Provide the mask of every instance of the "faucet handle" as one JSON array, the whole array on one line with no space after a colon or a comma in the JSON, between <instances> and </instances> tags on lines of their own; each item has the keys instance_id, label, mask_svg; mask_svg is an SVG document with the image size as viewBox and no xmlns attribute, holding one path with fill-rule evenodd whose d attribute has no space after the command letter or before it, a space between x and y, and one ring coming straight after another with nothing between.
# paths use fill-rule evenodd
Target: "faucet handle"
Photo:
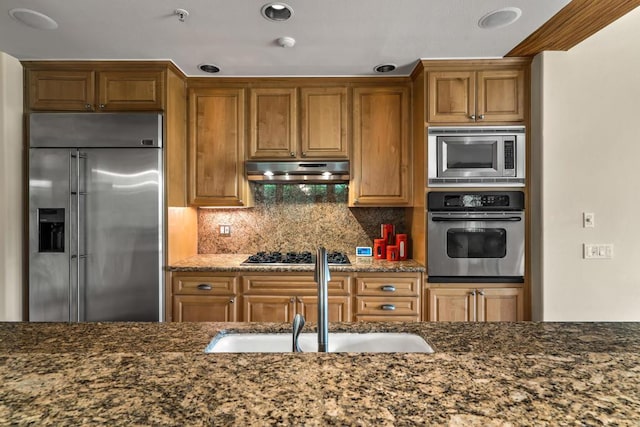
<instances>
[{"instance_id":1,"label":"faucet handle","mask_svg":"<svg viewBox=\"0 0 640 427\"><path fill-rule=\"evenodd\" d=\"M302 352L299 346L298 339L299 335L301 332L305 324L305 320L303 316L299 313L295 315L293 322L293 337L292 352Z\"/></svg>"}]
</instances>

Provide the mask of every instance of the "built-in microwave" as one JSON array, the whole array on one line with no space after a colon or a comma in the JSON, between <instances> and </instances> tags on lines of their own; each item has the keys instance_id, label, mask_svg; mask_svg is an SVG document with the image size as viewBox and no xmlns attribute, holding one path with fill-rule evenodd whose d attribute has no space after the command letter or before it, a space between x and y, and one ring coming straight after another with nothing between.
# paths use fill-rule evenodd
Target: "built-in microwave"
<instances>
[{"instance_id":1,"label":"built-in microwave","mask_svg":"<svg viewBox=\"0 0 640 427\"><path fill-rule=\"evenodd\" d=\"M428 185L434 187L461 187L488 186L521 187L525 186L525 126L482 126L480 127L429 127L427 133L428 171Z\"/></svg>"}]
</instances>

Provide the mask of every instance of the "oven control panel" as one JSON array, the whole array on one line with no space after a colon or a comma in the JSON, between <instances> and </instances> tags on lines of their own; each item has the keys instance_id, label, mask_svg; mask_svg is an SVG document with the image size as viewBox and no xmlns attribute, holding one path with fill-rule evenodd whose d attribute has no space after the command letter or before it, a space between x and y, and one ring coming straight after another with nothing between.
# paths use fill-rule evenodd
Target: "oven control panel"
<instances>
[{"instance_id":1,"label":"oven control panel","mask_svg":"<svg viewBox=\"0 0 640 427\"><path fill-rule=\"evenodd\" d=\"M512 192L508 191L506 192L430 192L428 195L428 210L433 211L444 210L448 211L471 210L524 210L524 193L517 191Z\"/></svg>"}]
</instances>

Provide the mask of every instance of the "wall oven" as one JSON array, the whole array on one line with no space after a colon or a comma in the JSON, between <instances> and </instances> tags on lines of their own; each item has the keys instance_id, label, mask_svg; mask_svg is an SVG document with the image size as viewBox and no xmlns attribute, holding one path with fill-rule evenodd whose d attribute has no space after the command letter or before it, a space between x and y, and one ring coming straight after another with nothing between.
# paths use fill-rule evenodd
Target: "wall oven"
<instances>
[{"instance_id":1,"label":"wall oven","mask_svg":"<svg viewBox=\"0 0 640 427\"><path fill-rule=\"evenodd\" d=\"M429 192L428 197L428 281L435 282L523 282L524 270L525 226L524 193L517 191L505 191L501 192Z\"/></svg>"},{"instance_id":2,"label":"wall oven","mask_svg":"<svg viewBox=\"0 0 640 427\"><path fill-rule=\"evenodd\" d=\"M429 127L427 141L428 159L428 185L434 187L448 187L457 186L461 187L482 186L525 186L525 128L521 126L510 126L494 127L482 126L480 127Z\"/></svg>"}]
</instances>

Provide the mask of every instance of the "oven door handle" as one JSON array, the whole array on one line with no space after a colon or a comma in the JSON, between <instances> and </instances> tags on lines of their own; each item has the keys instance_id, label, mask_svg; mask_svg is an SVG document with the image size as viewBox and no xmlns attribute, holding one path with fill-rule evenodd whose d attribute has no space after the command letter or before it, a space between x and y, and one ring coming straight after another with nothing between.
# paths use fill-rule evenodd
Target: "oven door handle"
<instances>
[{"instance_id":1,"label":"oven door handle","mask_svg":"<svg viewBox=\"0 0 640 427\"><path fill-rule=\"evenodd\" d=\"M447 217L433 217L430 219L434 222L469 222L473 221L478 222L487 222L491 221L496 222L515 222L522 221L522 218L518 216L513 216L511 217L461 217L457 218Z\"/></svg>"}]
</instances>

